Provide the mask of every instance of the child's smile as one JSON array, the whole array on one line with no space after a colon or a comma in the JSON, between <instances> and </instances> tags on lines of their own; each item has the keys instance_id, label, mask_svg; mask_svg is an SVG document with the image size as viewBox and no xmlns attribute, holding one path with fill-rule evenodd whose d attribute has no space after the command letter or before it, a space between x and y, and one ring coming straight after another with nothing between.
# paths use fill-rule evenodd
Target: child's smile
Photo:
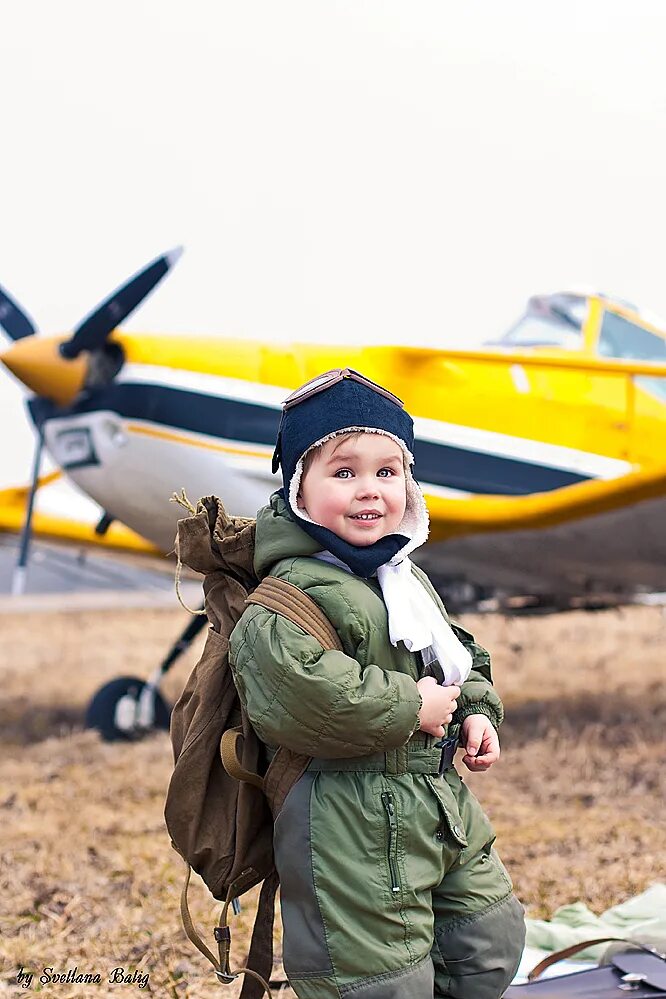
<instances>
[{"instance_id":1,"label":"child's smile","mask_svg":"<svg viewBox=\"0 0 666 999\"><path fill-rule=\"evenodd\" d=\"M406 503L403 450L396 442L385 434L359 432L341 435L316 448L301 482L298 498L298 508L306 511L314 522L329 529L351 544L367 546L387 535L395 533L404 516Z\"/></svg>"}]
</instances>

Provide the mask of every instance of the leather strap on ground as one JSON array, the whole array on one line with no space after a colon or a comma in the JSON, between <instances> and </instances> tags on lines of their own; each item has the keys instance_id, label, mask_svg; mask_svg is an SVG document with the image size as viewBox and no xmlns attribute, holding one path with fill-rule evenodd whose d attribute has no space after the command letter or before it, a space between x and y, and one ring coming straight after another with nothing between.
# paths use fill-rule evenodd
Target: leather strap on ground
<instances>
[{"instance_id":1,"label":"leather strap on ground","mask_svg":"<svg viewBox=\"0 0 666 999\"><path fill-rule=\"evenodd\" d=\"M532 969L528 976L528 981L533 981L548 968L559 961L564 960L588 948L604 943L619 942L624 944L629 948L634 948L656 954L653 949L633 940L617 937L604 937L583 941L569 946L547 956Z\"/></svg>"}]
</instances>

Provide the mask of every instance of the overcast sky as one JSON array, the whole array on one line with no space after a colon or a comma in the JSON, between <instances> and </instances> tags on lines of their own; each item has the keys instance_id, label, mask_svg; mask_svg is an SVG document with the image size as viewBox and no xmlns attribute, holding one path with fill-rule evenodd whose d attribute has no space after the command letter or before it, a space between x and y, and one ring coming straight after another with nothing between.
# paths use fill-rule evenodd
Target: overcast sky
<instances>
[{"instance_id":1,"label":"overcast sky","mask_svg":"<svg viewBox=\"0 0 666 999\"><path fill-rule=\"evenodd\" d=\"M183 242L187 252L169 278L127 324L130 329L299 339L471 344L502 332L532 292L584 284L618 294L666 316L666 260L662 248L666 219L666 5L660 0L562 0L536 3L532 0L399 0L190 0L117 0L112 5L72 0L0 0L0 87L3 127L0 281L33 315L44 333L68 329L124 278L165 249ZM4 483L28 469L28 434L2 447ZM20 420L16 391L7 381L0 388L0 418Z\"/></svg>"}]
</instances>

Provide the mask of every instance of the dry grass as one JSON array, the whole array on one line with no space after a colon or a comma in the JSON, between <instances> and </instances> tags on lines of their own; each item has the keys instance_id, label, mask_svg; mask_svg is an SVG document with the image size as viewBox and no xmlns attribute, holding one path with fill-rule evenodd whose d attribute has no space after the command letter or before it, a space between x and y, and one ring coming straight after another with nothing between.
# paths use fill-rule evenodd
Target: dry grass
<instances>
[{"instance_id":1,"label":"dry grass","mask_svg":"<svg viewBox=\"0 0 666 999\"><path fill-rule=\"evenodd\" d=\"M26 995L14 982L18 967L40 972L43 967L105 973L118 966L151 974L146 992L171 999L206 999L239 994L236 985L222 991L181 931L178 910L181 864L168 842L162 819L163 797L171 766L168 738L161 734L136 745L105 744L80 728L85 703L101 683L123 672L147 676L182 623L177 613L162 611L118 611L61 615L3 616L0 791L0 869L2 880L1 994ZM557 905L580 898L598 912L665 877L664 834L666 823L664 652L665 621L659 609L634 609L593 614L573 613L550 618L467 618L467 625L493 650L497 682L505 697L509 717L503 731L503 758L492 773L469 779L497 827L500 849L531 916L549 916ZM43 996L137 995L136 986L44 985ZM215 908L195 885L193 912L200 927L211 927ZM249 903L236 923L234 953L242 959L251 911ZM197 655L194 649L169 679L168 692L177 692Z\"/></svg>"}]
</instances>

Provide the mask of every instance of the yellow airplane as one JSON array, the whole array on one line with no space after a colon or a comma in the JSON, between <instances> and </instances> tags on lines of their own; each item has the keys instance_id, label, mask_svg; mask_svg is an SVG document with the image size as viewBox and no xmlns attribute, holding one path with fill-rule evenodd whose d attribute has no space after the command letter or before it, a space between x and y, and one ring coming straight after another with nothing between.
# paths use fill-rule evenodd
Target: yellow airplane
<instances>
[{"instance_id":1,"label":"yellow airplane","mask_svg":"<svg viewBox=\"0 0 666 999\"><path fill-rule=\"evenodd\" d=\"M160 257L111 295L68 336L40 337L26 314L6 293L0 291L0 323L14 343L0 359L34 394L27 405L38 435L58 467L106 512L97 535L90 529L80 540L95 540L115 520L138 536L115 539L115 544L170 552L179 513L168 498L183 487L191 498L216 493L233 514L252 516L278 484L270 471L282 399L302 382L330 368L352 366L393 390L414 417L416 473L424 489L431 518L431 538L420 559L449 600L492 594L525 595L556 605L577 598L666 589L666 336L660 324L627 303L599 294L572 292L532 297L522 318L499 340L475 351L400 346L346 346L122 333L118 327L176 262L177 252ZM71 535L72 524L55 518L34 525L50 536ZM0 494L0 527L16 528L16 495L13 506Z\"/></svg>"}]
</instances>

